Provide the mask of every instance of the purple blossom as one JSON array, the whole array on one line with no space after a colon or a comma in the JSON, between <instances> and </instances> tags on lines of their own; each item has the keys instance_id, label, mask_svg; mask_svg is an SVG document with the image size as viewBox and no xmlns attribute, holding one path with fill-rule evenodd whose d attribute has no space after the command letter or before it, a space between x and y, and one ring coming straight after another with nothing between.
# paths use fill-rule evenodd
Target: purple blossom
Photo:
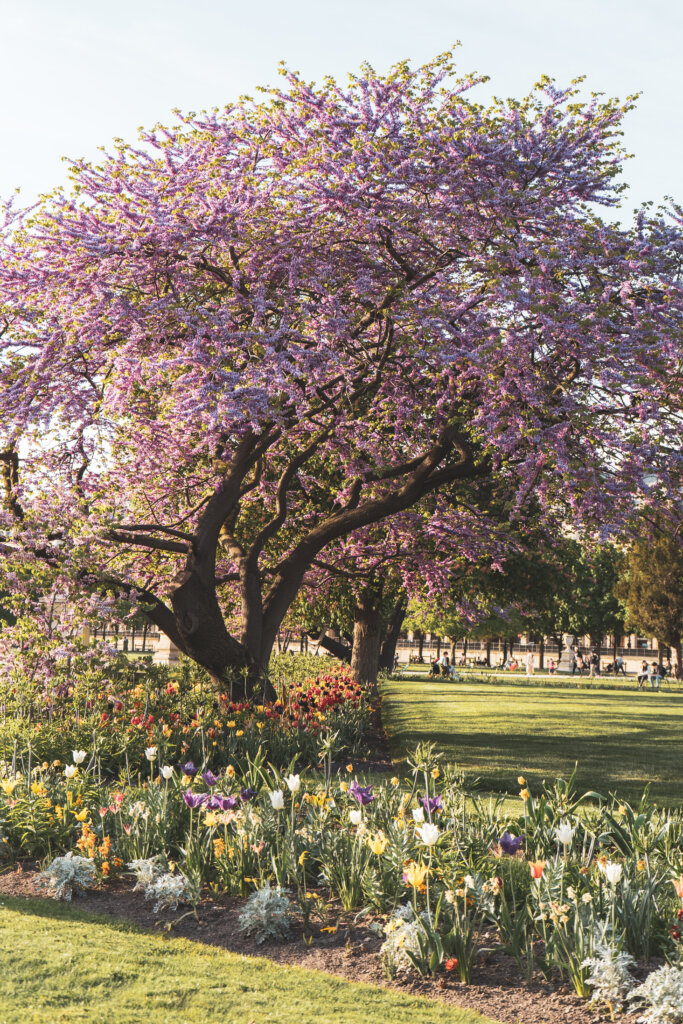
<instances>
[{"instance_id":1,"label":"purple blossom","mask_svg":"<svg viewBox=\"0 0 683 1024\"><path fill-rule=\"evenodd\" d=\"M181 772L191 778L192 778L196 775L198 770L192 761L188 761L187 763L179 766Z\"/></svg>"},{"instance_id":2,"label":"purple blossom","mask_svg":"<svg viewBox=\"0 0 683 1024\"><path fill-rule=\"evenodd\" d=\"M194 809L200 807L207 802L208 794L193 794L189 789L181 795L184 801L189 808Z\"/></svg>"},{"instance_id":3,"label":"purple blossom","mask_svg":"<svg viewBox=\"0 0 683 1024\"><path fill-rule=\"evenodd\" d=\"M234 809L238 803L238 798L234 796L212 795L209 806L215 809L220 809L224 811Z\"/></svg>"},{"instance_id":4,"label":"purple blossom","mask_svg":"<svg viewBox=\"0 0 683 1024\"><path fill-rule=\"evenodd\" d=\"M430 797L426 794L421 800L422 805L428 813L433 813L442 810L442 801L440 796Z\"/></svg>"},{"instance_id":5,"label":"purple blossom","mask_svg":"<svg viewBox=\"0 0 683 1024\"><path fill-rule=\"evenodd\" d=\"M373 786L361 787L355 779L350 788L350 792L361 805L364 806L370 803L375 799L372 793Z\"/></svg>"},{"instance_id":6,"label":"purple blossom","mask_svg":"<svg viewBox=\"0 0 683 1024\"><path fill-rule=\"evenodd\" d=\"M498 842L501 849L504 854L510 856L514 855L520 848L525 837L522 835L517 837L513 836L506 830L499 839Z\"/></svg>"},{"instance_id":7,"label":"purple blossom","mask_svg":"<svg viewBox=\"0 0 683 1024\"><path fill-rule=\"evenodd\" d=\"M243 787L240 791L240 797L243 802L247 802L253 800L256 795L256 790L250 787Z\"/></svg>"},{"instance_id":8,"label":"purple blossom","mask_svg":"<svg viewBox=\"0 0 683 1024\"><path fill-rule=\"evenodd\" d=\"M218 783L219 779L215 776L211 770L207 770L200 776L204 782L208 787L213 788Z\"/></svg>"}]
</instances>

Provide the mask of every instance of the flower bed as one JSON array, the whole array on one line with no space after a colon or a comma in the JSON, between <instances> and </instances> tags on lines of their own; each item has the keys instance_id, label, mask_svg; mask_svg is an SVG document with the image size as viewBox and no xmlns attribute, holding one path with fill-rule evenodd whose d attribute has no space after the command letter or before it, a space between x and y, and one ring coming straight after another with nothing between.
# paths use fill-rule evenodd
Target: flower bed
<instances>
[{"instance_id":1,"label":"flower bed","mask_svg":"<svg viewBox=\"0 0 683 1024\"><path fill-rule=\"evenodd\" d=\"M28 856L61 857L68 851L93 863L93 883L135 872L141 893L159 906L196 905L205 891L248 897L242 925L286 938L291 913L301 921L304 934L335 929L362 913L382 942L380 961L388 977L450 977L469 983L486 934L488 949L506 952L527 976L565 979L579 995L617 1007L642 996L645 1018L653 1023L680 1020L646 1001L671 999L679 983L683 910L683 814L662 810L645 800L636 807L590 793L579 796L562 780L533 796L520 776L519 812L505 814L502 801L485 804L466 799L462 777L453 766L443 766L431 746L417 749L406 777L374 782L358 778L352 762L338 775L332 771L333 738L328 734L319 738L320 771L270 764L263 747L221 767L198 761L170 762L148 746L148 778L114 785L101 783L91 753L76 750L69 766L42 763L0 781L0 824L5 861ZM629 971L630 957L646 962L668 957L672 970L639 989ZM340 686L321 681L297 694L296 729L301 729L301 697L318 705ZM75 873L73 859L52 866L50 880L62 896ZM269 906L277 909L277 920L269 918Z\"/></svg>"}]
</instances>

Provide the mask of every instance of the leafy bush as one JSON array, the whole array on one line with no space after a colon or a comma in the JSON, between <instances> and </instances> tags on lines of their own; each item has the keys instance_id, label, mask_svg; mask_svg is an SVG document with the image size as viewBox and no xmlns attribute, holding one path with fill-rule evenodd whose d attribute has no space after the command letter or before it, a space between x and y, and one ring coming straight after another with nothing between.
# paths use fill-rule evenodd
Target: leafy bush
<instances>
[{"instance_id":1,"label":"leafy bush","mask_svg":"<svg viewBox=\"0 0 683 1024\"><path fill-rule=\"evenodd\" d=\"M291 904L286 891L278 887L274 889L267 885L255 892L249 897L239 918L239 928L260 944L267 939L282 940L288 938L291 930Z\"/></svg>"},{"instance_id":2,"label":"leafy bush","mask_svg":"<svg viewBox=\"0 0 683 1024\"><path fill-rule=\"evenodd\" d=\"M91 888L96 882L93 860L75 855L70 851L65 856L55 858L46 870L39 875L37 879L38 884L46 888L49 896L59 899L71 901L74 890Z\"/></svg>"}]
</instances>

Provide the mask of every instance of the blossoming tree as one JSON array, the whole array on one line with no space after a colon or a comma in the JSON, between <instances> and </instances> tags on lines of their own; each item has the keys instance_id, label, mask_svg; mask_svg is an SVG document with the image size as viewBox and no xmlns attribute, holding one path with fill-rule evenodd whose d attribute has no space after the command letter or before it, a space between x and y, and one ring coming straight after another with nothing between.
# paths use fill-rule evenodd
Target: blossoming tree
<instances>
[{"instance_id":1,"label":"blossoming tree","mask_svg":"<svg viewBox=\"0 0 683 1024\"><path fill-rule=\"evenodd\" d=\"M619 126L629 104L578 101L576 90L558 91L546 80L525 99L483 107L468 96L475 79L455 81L449 55L415 71L402 64L383 77L367 67L344 88L329 79L318 89L287 72L283 90L142 135L139 149L122 143L98 166L76 162L72 189L53 193L24 215L7 208L0 258L0 448L4 473L3 558L14 582L37 559L52 565L65 587L128 594L173 642L220 680L242 668L248 688L267 663L277 630L312 564L329 545L421 504L422 529L428 530L467 501L468 483L487 477L506 489L512 513L530 491L545 508L565 502L584 515L618 508L618 497L633 488L652 449L648 436L667 437L667 402L649 397L680 359L678 294L649 242L647 224L630 234L603 224L591 210L618 202ZM447 513L430 497L445 488L451 495Z\"/></svg>"}]
</instances>

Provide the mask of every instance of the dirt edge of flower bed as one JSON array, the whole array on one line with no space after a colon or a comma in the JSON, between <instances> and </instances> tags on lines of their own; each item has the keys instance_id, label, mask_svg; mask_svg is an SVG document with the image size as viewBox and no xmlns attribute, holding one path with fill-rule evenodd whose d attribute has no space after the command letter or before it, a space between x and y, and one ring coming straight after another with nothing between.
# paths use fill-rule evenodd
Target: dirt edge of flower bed
<instances>
[{"instance_id":1,"label":"dirt edge of flower bed","mask_svg":"<svg viewBox=\"0 0 683 1024\"><path fill-rule=\"evenodd\" d=\"M242 897L206 896L199 905L196 918L182 909L155 915L150 904L125 881L115 881L101 887L76 894L72 904L75 910L121 919L151 931L162 932L242 954L266 958L275 963L323 971L350 981L369 983L435 999L453 1006L475 1010L503 1024L599 1024L610 1020L609 1010L596 1008L574 994L566 984L525 979L513 958L497 950L488 953L483 948L474 971L472 985L462 986L452 975L444 974L435 979L422 979L412 976L389 981L383 976L378 953L383 940L368 927L369 922L353 925L353 915L341 915L337 926L312 926L310 942L305 938L301 921L295 921L289 941L258 944L239 931L238 917L246 901ZM45 893L36 883L38 871L35 865L24 864L0 875L0 897L41 898ZM622 1014L615 1018L623 1024L635 1024L637 1016ZM634 974L641 979L652 969L640 964Z\"/></svg>"}]
</instances>

